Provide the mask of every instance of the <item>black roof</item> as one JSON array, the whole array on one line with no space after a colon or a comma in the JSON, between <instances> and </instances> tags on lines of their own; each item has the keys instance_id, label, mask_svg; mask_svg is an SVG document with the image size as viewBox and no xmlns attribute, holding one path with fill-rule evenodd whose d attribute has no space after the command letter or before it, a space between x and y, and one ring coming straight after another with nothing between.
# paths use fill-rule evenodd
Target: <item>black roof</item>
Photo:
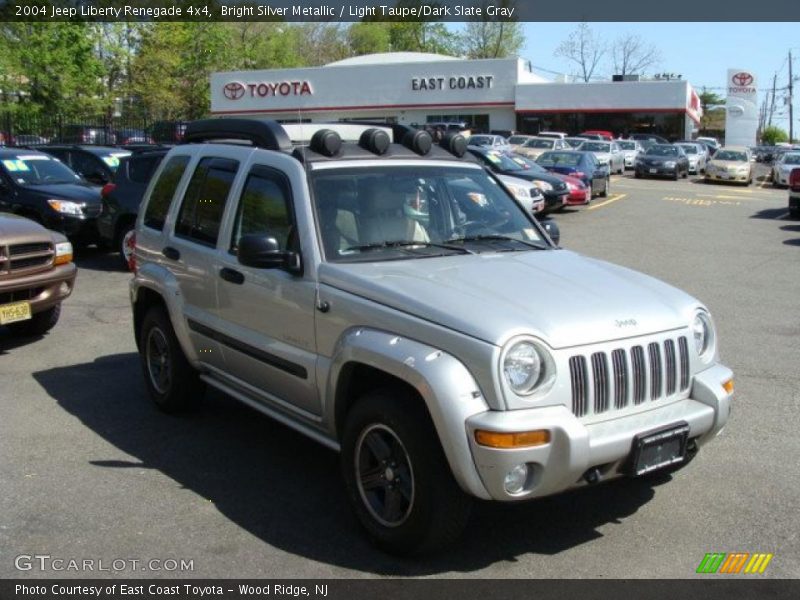
<instances>
[{"instance_id":1,"label":"black roof","mask_svg":"<svg viewBox=\"0 0 800 600\"><path fill-rule=\"evenodd\" d=\"M112 154L131 151L125 148L108 146L87 145L69 144L49 144L45 145L29 145L27 148L44 152L46 153L49 149L78 150L84 151L99 156L106 156Z\"/></svg>"},{"instance_id":2,"label":"black roof","mask_svg":"<svg viewBox=\"0 0 800 600\"><path fill-rule=\"evenodd\" d=\"M0 147L0 159L13 157L15 158L20 155L41 154L47 154L39 151L33 148L25 147Z\"/></svg>"}]
</instances>

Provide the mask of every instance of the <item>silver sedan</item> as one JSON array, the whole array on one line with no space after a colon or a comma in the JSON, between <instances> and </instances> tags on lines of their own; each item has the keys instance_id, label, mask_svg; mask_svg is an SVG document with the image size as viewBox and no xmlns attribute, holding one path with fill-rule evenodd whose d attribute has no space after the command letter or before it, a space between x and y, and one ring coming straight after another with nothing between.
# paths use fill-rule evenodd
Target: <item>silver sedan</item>
<instances>
[{"instance_id":1,"label":"silver sedan","mask_svg":"<svg viewBox=\"0 0 800 600\"><path fill-rule=\"evenodd\" d=\"M581 151L586 151L594 153L601 165L607 165L611 174L623 174L625 169L625 159L622 151L617 142L613 142L594 140L587 140L575 149Z\"/></svg>"},{"instance_id":2,"label":"silver sedan","mask_svg":"<svg viewBox=\"0 0 800 600\"><path fill-rule=\"evenodd\" d=\"M697 174L704 173L708 156L708 151L704 144L696 143L690 143L689 142L676 144L683 149L689 161L689 173Z\"/></svg>"},{"instance_id":3,"label":"silver sedan","mask_svg":"<svg viewBox=\"0 0 800 600\"><path fill-rule=\"evenodd\" d=\"M800 152L787 152L780 155L773 164L771 170L771 179L775 187L788 187L790 175L793 169L800 168Z\"/></svg>"}]
</instances>

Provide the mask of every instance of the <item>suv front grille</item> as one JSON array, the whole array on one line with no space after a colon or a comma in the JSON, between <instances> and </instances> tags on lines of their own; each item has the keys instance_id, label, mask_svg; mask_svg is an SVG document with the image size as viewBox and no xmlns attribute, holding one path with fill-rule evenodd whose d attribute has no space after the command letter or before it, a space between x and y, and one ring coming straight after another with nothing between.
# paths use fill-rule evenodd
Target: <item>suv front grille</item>
<instances>
[{"instance_id":1,"label":"suv front grille","mask_svg":"<svg viewBox=\"0 0 800 600\"><path fill-rule=\"evenodd\" d=\"M0 276L21 273L35 272L51 266L53 261L54 253L53 245L48 242L18 244L7 246L0 246Z\"/></svg>"},{"instance_id":2,"label":"suv front grille","mask_svg":"<svg viewBox=\"0 0 800 600\"><path fill-rule=\"evenodd\" d=\"M572 398L572 413L579 417L623 410L649 401L653 402L666 399L689 388L689 369L688 344L685 335L677 338L677 355L675 339L670 339L624 348L617 348L610 352L595 352L589 357L582 355L571 356L569 364Z\"/></svg>"}]
</instances>

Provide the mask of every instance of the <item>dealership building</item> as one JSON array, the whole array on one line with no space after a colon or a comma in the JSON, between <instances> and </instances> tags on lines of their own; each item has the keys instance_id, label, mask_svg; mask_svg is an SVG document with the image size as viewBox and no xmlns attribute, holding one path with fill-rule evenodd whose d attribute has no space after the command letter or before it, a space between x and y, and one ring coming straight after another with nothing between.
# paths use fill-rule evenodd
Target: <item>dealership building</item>
<instances>
[{"instance_id":1,"label":"dealership building","mask_svg":"<svg viewBox=\"0 0 800 600\"><path fill-rule=\"evenodd\" d=\"M308 68L223 72L211 74L211 113L218 116L257 115L288 122L326 122L344 120L367 120L422 126L426 124L449 122L463 123L473 131L508 133L512 131L534 134L546 130L563 131L572 134L591 129L612 131L616 136L637 133L655 133L670 138L688 138L698 129L701 113L699 98L688 81L673 80L572 83L549 81L533 73L528 62L519 58L471 60L424 53L389 53L355 57L320 67Z\"/></svg>"}]
</instances>

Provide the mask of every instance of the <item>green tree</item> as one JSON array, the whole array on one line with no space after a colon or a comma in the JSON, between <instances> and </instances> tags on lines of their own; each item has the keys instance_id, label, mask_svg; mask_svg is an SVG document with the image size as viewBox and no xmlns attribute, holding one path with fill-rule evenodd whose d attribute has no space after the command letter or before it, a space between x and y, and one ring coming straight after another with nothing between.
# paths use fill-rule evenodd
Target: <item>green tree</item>
<instances>
[{"instance_id":1,"label":"green tree","mask_svg":"<svg viewBox=\"0 0 800 600\"><path fill-rule=\"evenodd\" d=\"M716 93L708 90L704 86L698 96L703 113L700 125L701 130L705 130L711 128L712 123L719 120L712 113L714 108L725 104L725 100Z\"/></svg>"},{"instance_id":2,"label":"green tree","mask_svg":"<svg viewBox=\"0 0 800 600\"><path fill-rule=\"evenodd\" d=\"M466 25L462 38L463 51L467 58L474 59L501 58L517 56L525 41L524 35L520 24L515 22L507 22L473 21Z\"/></svg>"},{"instance_id":3,"label":"green tree","mask_svg":"<svg viewBox=\"0 0 800 600\"><path fill-rule=\"evenodd\" d=\"M210 105L209 77L212 72L229 69L233 62L231 49L232 45L230 28L224 23L156 22L142 32L140 50L132 66L132 82L134 91L143 107L152 115L174 118L178 117L192 119L202 117L208 112Z\"/></svg>"},{"instance_id":4,"label":"green tree","mask_svg":"<svg viewBox=\"0 0 800 600\"><path fill-rule=\"evenodd\" d=\"M347 32L348 45L351 53L356 56L366 54L388 52L391 50L391 36L389 24L384 22L375 22L364 21L351 24Z\"/></svg>"},{"instance_id":5,"label":"green tree","mask_svg":"<svg viewBox=\"0 0 800 600\"><path fill-rule=\"evenodd\" d=\"M761 132L761 142L765 145L774 145L780 142L788 142L789 140L787 132L780 128L775 126L768 126Z\"/></svg>"},{"instance_id":6,"label":"green tree","mask_svg":"<svg viewBox=\"0 0 800 600\"><path fill-rule=\"evenodd\" d=\"M0 38L4 39L5 75L10 91L18 97L20 103L47 112L84 112L101 109L103 92L102 85L103 67L96 54L93 36L84 24L63 22L42 22L38 23L0 23Z\"/></svg>"},{"instance_id":7,"label":"green tree","mask_svg":"<svg viewBox=\"0 0 800 600\"><path fill-rule=\"evenodd\" d=\"M281 22L236 21L238 22L226 23L231 39L232 50L231 55L231 68L237 70L277 68L286 68L302 66L302 59L299 49L301 43L300 32L298 28L292 25Z\"/></svg>"}]
</instances>

